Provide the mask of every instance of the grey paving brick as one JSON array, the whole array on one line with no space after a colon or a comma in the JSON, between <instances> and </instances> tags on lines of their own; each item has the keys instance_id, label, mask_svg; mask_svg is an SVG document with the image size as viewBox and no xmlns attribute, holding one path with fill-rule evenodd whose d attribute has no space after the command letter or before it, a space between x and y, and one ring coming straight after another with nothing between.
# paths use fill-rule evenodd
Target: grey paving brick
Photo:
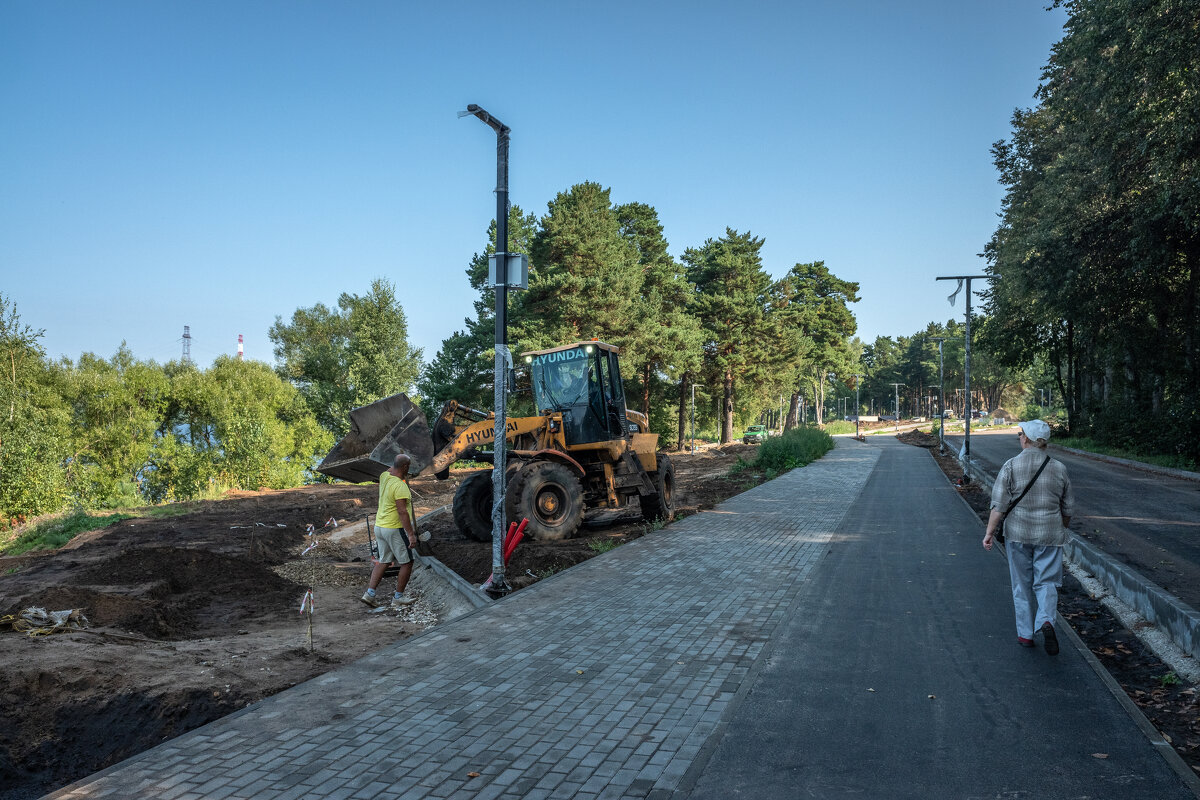
<instances>
[{"instance_id":1,"label":"grey paving brick","mask_svg":"<svg viewBox=\"0 0 1200 800\"><path fill-rule=\"evenodd\" d=\"M717 729L813 566L824 556L831 535L869 475L877 452L841 446L822 460L642 538L474 613L273 697L244 712L178 738L76 788L79 797L164 798L173 790L200 787L235 798L283 798L300 789L338 800L358 800L424 791L426 796L639 797L676 786L709 737ZM723 591L715 593L697 575L720 570ZM382 694L394 694L395 703L379 703Z\"/></svg>"}]
</instances>

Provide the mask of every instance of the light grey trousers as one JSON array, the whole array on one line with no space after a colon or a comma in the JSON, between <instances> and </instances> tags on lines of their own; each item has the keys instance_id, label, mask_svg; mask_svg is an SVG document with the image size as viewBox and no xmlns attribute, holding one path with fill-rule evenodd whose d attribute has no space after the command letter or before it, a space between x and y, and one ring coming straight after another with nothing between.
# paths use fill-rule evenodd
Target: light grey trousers
<instances>
[{"instance_id":1,"label":"light grey trousers","mask_svg":"<svg viewBox=\"0 0 1200 800\"><path fill-rule=\"evenodd\" d=\"M1010 541L1006 543L1017 631L1019 637L1029 639L1045 622L1056 623L1058 588L1062 585L1063 563L1063 546L1024 544Z\"/></svg>"}]
</instances>

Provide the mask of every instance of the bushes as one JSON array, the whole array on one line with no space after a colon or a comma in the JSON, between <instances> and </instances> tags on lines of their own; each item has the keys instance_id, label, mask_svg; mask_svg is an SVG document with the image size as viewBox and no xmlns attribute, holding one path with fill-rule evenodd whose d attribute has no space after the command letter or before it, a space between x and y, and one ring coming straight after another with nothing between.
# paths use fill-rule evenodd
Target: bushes
<instances>
[{"instance_id":1,"label":"bushes","mask_svg":"<svg viewBox=\"0 0 1200 800\"><path fill-rule=\"evenodd\" d=\"M817 428L801 427L792 429L777 437L771 437L759 446L757 457L754 463L756 468L777 473L806 465L819 458L833 448L833 440L829 434Z\"/></svg>"}]
</instances>

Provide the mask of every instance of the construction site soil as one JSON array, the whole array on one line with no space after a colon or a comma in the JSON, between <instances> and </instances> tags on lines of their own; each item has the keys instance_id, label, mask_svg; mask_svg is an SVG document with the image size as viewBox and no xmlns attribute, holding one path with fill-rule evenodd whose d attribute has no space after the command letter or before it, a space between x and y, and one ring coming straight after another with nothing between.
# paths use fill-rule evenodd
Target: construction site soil
<instances>
[{"instance_id":1,"label":"construction site soil","mask_svg":"<svg viewBox=\"0 0 1200 800\"><path fill-rule=\"evenodd\" d=\"M1064 582L1059 594L1059 612L1069 623L1085 644L1159 732L1163 734L1184 760L1195 772L1200 773L1200 700L1195 687L1182 680L1147 647L1135 633L1127 628L1069 572L1064 572ZM961 485L962 467L953 455L939 453L937 437L920 431L899 434L899 441L927 449L963 498L985 524L990 513L990 496L977 484Z\"/></svg>"},{"instance_id":2,"label":"construction site soil","mask_svg":"<svg viewBox=\"0 0 1200 800\"><path fill-rule=\"evenodd\" d=\"M290 490L231 493L220 501L195 503L178 517L129 519L78 537L59 550L0 559L0 617L35 606L51 611L80 609L90 623L86 630L32 636L0 629L0 799L15 800L37 797L255 702L437 624L439 609L425 596L403 611L372 611L359 601L371 568L365 517L376 512L376 485L320 484ZM523 541L507 569L517 589L654 530L637 515L608 512L589 515L578 538L555 542ZM677 516L693 515L761 482L764 476L748 469L729 473L740 458L753 459L755 446L734 444L674 454ZM415 509L433 538L419 547L477 586L491 573L491 544L464 540L446 510L467 471L453 471L450 481L412 480ZM299 612L310 587L316 601L314 614Z\"/></svg>"}]
</instances>

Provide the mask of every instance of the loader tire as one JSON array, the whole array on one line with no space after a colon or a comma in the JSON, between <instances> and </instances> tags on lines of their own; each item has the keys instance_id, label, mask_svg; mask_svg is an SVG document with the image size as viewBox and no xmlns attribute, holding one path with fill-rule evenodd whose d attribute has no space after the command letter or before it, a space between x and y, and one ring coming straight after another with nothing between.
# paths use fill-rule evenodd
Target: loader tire
<instances>
[{"instance_id":1,"label":"loader tire","mask_svg":"<svg viewBox=\"0 0 1200 800\"><path fill-rule=\"evenodd\" d=\"M643 515L647 521L660 521L668 522L672 520L674 515L674 502L675 480L673 466L669 457L665 454L658 454L656 464L656 472L649 476L656 489L656 494L639 497Z\"/></svg>"},{"instance_id":2,"label":"loader tire","mask_svg":"<svg viewBox=\"0 0 1200 800\"><path fill-rule=\"evenodd\" d=\"M477 541L490 541L492 537L492 522L493 494L492 475L489 470L468 476L456 490L452 506L454 520L460 531L469 539Z\"/></svg>"},{"instance_id":3,"label":"loader tire","mask_svg":"<svg viewBox=\"0 0 1200 800\"><path fill-rule=\"evenodd\" d=\"M565 465L549 461L536 461L521 468L508 484L506 501L509 519L519 521L523 518L529 519L525 535L541 541L569 539L578 531L584 517L584 501L581 483L573 471Z\"/></svg>"}]
</instances>

